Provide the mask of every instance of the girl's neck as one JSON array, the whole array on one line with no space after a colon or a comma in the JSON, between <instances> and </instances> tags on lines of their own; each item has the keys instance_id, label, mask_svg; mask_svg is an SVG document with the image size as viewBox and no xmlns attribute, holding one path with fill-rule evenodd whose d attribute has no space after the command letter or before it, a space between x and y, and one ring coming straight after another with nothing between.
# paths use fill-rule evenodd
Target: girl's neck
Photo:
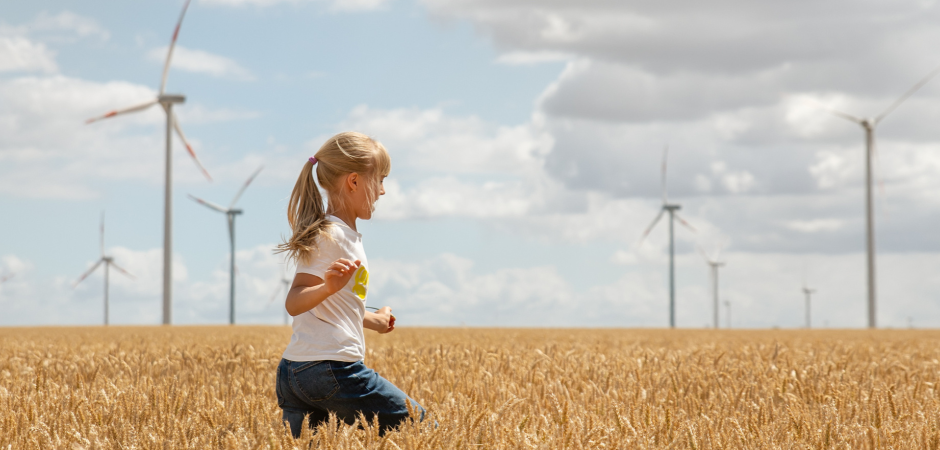
<instances>
[{"instance_id":1,"label":"girl's neck","mask_svg":"<svg viewBox=\"0 0 940 450\"><path fill-rule=\"evenodd\" d=\"M348 226L354 231L358 232L356 225L356 218L355 214L345 211L331 211L328 213L340 219Z\"/></svg>"}]
</instances>

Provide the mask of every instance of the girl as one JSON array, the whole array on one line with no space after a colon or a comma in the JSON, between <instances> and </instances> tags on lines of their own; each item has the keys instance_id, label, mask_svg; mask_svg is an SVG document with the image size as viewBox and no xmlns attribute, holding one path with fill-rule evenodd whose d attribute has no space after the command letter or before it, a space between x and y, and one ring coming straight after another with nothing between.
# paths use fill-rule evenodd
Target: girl
<instances>
[{"instance_id":1,"label":"girl","mask_svg":"<svg viewBox=\"0 0 940 450\"><path fill-rule=\"evenodd\" d=\"M363 327L387 334L394 330L395 319L387 305L374 313L365 310L369 279L369 266L355 221L371 219L378 196L384 195L383 179L390 173L390 158L385 148L372 138L356 132L344 132L330 138L304 166L291 195L288 207L288 219L293 233L288 241L278 246L278 252L286 252L297 264L297 272L285 304L288 313L294 316L291 341L284 352L277 370L276 392L278 404L295 438L301 434L304 417L308 417L310 426L315 427L332 413L350 425L361 413L371 422L377 416L383 434L409 417L408 401L423 421L425 410L394 385L364 365L365 347ZM325 212L319 189L313 179L314 167L320 185L327 193L327 207Z\"/></svg>"}]
</instances>

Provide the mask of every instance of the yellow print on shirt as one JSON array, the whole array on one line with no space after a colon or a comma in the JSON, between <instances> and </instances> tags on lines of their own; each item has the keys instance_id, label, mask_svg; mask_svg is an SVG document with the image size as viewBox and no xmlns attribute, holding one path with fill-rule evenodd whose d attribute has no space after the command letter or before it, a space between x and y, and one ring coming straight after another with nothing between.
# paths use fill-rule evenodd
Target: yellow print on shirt
<instances>
[{"instance_id":1,"label":"yellow print on shirt","mask_svg":"<svg viewBox=\"0 0 940 450\"><path fill-rule=\"evenodd\" d=\"M354 276L355 284L352 289L353 293L357 295L361 300L365 300L367 295L369 277L369 273L365 266L360 266L356 272Z\"/></svg>"}]
</instances>

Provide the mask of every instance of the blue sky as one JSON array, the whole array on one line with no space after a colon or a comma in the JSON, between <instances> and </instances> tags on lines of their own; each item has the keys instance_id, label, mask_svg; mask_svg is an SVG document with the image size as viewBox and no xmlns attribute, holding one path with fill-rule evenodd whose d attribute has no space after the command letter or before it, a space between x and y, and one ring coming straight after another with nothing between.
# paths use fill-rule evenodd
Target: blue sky
<instances>
[{"instance_id":1,"label":"blue sky","mask_svg":"<svg viewBox=\"0 0 940 450\"><path fill-rule=\"evenodd\" d=\"M256 167L265 167L238 204L246 213L237 220L239 323L281 323L279 299L269 302L284 266L271 250L287 232L286 199L304 161L327 137L340 130L362 130L386 144L394 159L388 194L378 205L376 220L362 225L374 276L370 305L392 305L403 325L662 326L666 325L666 228L661 224L644 243L638 239L659 206L659 163L666 142L670 149L670 195L697 231L677 230L678 324L690 328L710 323L711 301L707 267L695 248L722 249L721 298L731 301L735 327L801 326L803 279L819 289L813 315L819 325L855 327L865 324L861 130L813 107L816 102L862 115L876 114L940 62L931 44L940 32L933 2L861 3L850 16L837 7L800 1L781 7L728 1L710 6L588 2L194 0L183 23L167 89L188 96L177 110L184 130L215 181L209 184L174 140L174 238L175 242L174 323L223 323L227 316L227 240L224 217L186 199L187 192L225 205ZM35 2L0 5L0 275L16 274L0 286L1 325L101 323L101 274L70 286L96 259L99 214L107 211L107 251L138 277L134 281L112 273L112 323L159 323L163 198L163 114L156 110L85 125L87 118L146 99L158 88L163 55L182 3ZM940 267L940 243L931 226L940 215L940 132L936 131L940 85L928 84L879 126L877 238L879 250L879 320L889 326L940 326L936 274Z\"/></svg>"}]
</instances>

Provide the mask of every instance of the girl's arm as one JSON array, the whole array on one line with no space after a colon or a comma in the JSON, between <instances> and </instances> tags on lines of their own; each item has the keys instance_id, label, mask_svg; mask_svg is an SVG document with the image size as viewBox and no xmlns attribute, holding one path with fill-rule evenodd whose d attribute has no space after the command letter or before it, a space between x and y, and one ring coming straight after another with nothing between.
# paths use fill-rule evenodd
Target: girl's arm
<instances>
[{"instance_id":1,"label":"girl's arm","mask_svg":"<svg viewBox=\"0 0 940 450\"><path fill-rule=\"evenodd\" d=\"M375 312L367 311L365 313L363 324L364 328L371 329L383 334L393 331L395 327L395 318L391 313L391 308L387 306Z\"/></svg>"},{"instance_id":2,"label":"girl's arm","mask_svg":"<svg viewBox=\"0 0 940 450\"><path fill-rule=\"evenodd\" d=\"M297 273L285 303L285 307L291 316L297 316L312 309L321 303L328 297L339 291L346 285L361 263L358 259L354 262L341 257L331 265L324 275L325 280L313 275L305 273Z\"/></svg>"}]
</instances>

